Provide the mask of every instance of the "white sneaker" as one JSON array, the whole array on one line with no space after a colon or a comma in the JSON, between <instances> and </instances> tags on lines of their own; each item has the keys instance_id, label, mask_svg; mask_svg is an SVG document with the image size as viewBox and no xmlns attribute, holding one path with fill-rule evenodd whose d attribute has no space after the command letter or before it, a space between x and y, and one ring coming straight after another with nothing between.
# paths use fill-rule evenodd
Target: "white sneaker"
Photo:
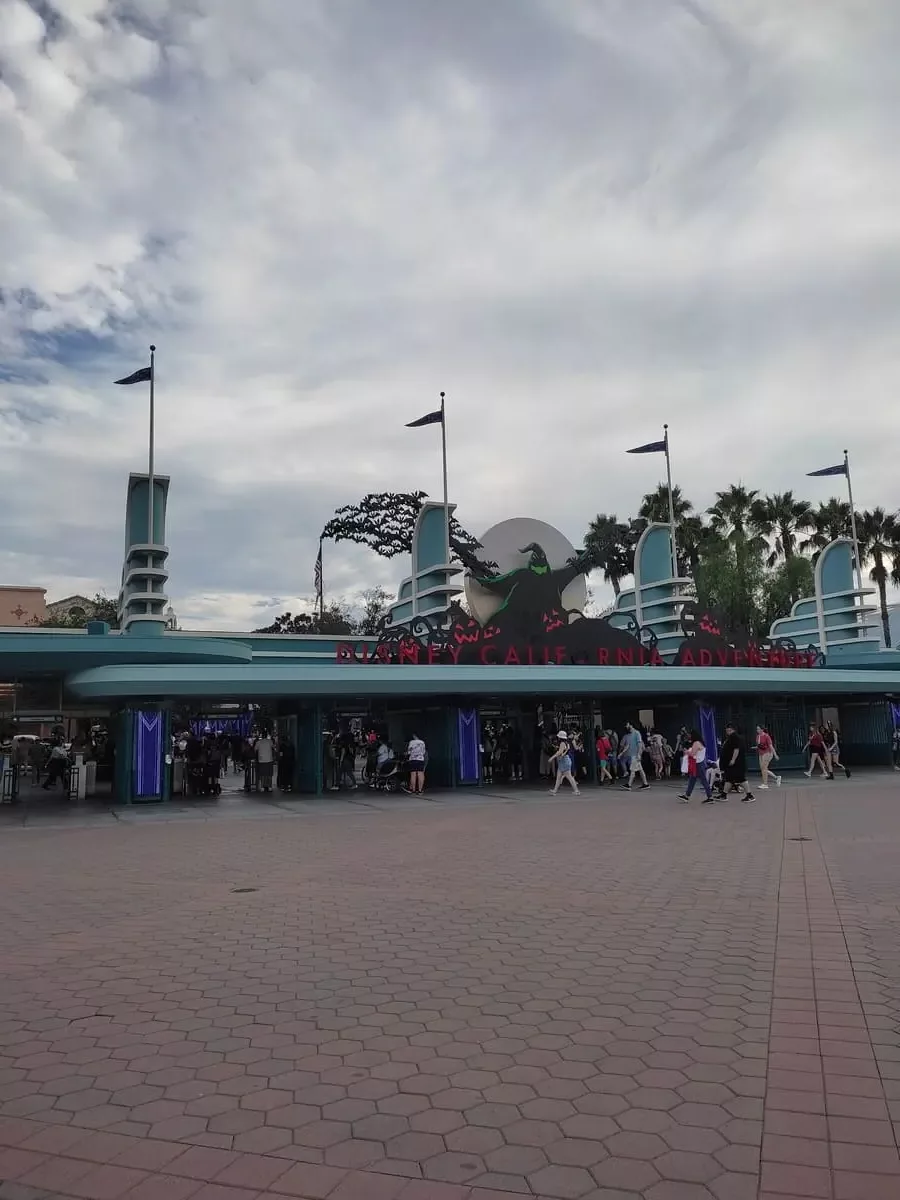
<instances>
[{"instance_id":1,"label":"white sneaker","mask_svg":"<svg viewBox=\"0 0 900 1200\"><path fill-rule=\"evenodd\" d=\"M780 775L776 775L776 786L781 788L782 784L782 776L779 774Z\"/></svg>"},{"instance_id":2,"label":"white sneaker","mask_svg":"<svg viewBox=\"0 0 900 1200\"><path fill-rule=\"evenodd\" d=\"M805 777L810 778L811 778L812 771L805 771L804 773Z\"/></svg>"},{"instance_id":3,"label":"white sneaker","mask_svg":"<svg viewBox=\"0 0 900 1200\"><path fill-rule=\"evenodd\" d=\"M759 787L760 790L769 790L769 785L767 784L760 784Z\"/></svg>"}]
</instances>

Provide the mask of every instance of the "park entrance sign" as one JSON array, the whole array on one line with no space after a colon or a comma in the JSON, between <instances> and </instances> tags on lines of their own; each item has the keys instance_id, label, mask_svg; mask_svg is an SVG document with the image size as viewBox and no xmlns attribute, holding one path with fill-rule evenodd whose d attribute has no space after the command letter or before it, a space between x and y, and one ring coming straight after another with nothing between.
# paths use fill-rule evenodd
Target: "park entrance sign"
<instances>
[{"instance_id":1,"label":"park entrance sign","mask_svg":"<svg viewBox=\"0 0 900 1200\"><path fill-rule=\"evenodd\" d=\"M385 622L375 648L345 640L336 646L337 662L409 665L562 666L666 667L653 625L640 625L635 615L615 611L607 616L590 617L566 604L576 582L584 596L584 576L590 565L586 555L573 553L563 564L553 566L542 544L533 541L517 552L519 560L510 570L491 569L474 559L468 564L467 593L477 587L479 595L493 597L494 604L477 608L475 616L454 602L446 612L417 617L395 624ZM742 634L727 633L722 615L699 607L694 600L684 599L678 603L683 636L672 665L708 668L725 667L808 669L820 665L822 657L814 647L799 649L792 641L758 642Z\"/></svg>"}]
</instances>

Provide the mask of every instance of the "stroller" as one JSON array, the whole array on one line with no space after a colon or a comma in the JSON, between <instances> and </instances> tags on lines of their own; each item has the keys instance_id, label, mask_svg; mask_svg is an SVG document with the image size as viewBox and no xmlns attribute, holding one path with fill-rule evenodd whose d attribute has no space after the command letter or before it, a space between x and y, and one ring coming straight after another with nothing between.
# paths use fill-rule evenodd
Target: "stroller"
<instances>
[{"instance_id":1,"label":"stroller","mask_svg":"<svg viewBox=\"0 0 900 1200\"><path fill-rule=\"evenodd\" d=\"M397 792L408 783L409 772L407 760L403 759L399 760L395 758L387 760L369 779L368 785L372 790L381 791L393 794Z\"/></svg>"}]
</instances>

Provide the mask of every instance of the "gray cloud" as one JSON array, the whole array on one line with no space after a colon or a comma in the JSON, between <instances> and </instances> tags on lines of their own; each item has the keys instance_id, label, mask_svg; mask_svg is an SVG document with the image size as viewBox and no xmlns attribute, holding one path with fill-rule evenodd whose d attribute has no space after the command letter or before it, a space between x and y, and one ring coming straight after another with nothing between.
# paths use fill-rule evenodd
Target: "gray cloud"
<instances>
[{"instance_id":1,"label":"gray cloud","mask_svg":"<svg viewBox=\"0 0 900 1200\"><path fill-rule=\"evenodd\" d=\"M115 588L120 567L125 477L144 464L147 400L141 388L115 389L110 381L142 364L149 341L158 343L159 469L170 473L171 597L186 621L228 628L259 624L267 605L308 597L319 529L335 507L373 489L440 489L436 431L402 429L446 388L452 488L461 520L476 532L511 514L550 519L576 541L597 509L627 514L657 481L658 463L627 460L621 451L671 422L676 476L699 506L737 478L766 490L825 491L801 475L851 446L860 505L894 502L893 397L900 380L893 333L899 315L900 171L892 148L899 93L900 10L889 0L849 6L837 0L684 0L661 7L655 0L415 0L241 1L237 0L0 0L0 143L5 189L0 196L0 457L8 498L2 553L5 581L47 585L54 593ZM396 582L405 567L342 545L326 549L326 583L331 593Z\"/></svg>"}]
</instances>

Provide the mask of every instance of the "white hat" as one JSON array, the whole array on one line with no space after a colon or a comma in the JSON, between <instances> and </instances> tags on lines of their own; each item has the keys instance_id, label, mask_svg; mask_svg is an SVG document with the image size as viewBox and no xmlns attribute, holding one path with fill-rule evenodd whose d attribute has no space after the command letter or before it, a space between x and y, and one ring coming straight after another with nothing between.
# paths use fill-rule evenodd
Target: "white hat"
<instances>
[{"instance_id":1,"label":"white hat","mask_svg":"<svg viewBox=\"0 0 900 1200\"><path fill-rule=\"evenodd\" d=\"M564 731L559 731L556 736L557 740L562 740L569 741L568 734Z\"/></svg>"}]
</instances>

